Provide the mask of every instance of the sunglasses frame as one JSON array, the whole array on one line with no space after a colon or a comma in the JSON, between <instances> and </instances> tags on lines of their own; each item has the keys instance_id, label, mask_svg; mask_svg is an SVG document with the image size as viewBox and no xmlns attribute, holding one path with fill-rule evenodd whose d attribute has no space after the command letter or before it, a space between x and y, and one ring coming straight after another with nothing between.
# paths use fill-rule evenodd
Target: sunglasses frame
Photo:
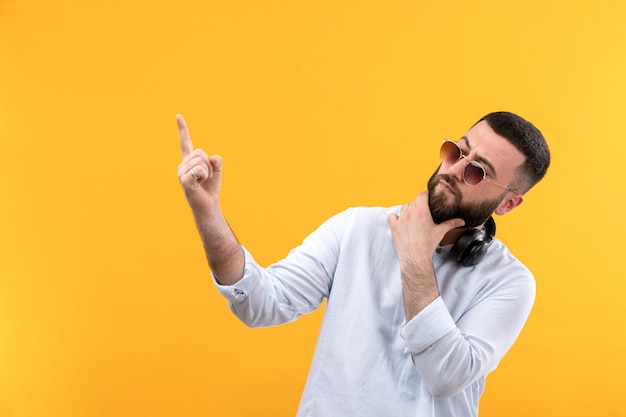
<instances>
[{"instance_id":1,"label":"sunglasses frame","mask_svg":"<svg viewBox=\"0 0 626 417\"><path fill-rule=\"evenodd\" d=\"M483 166L479 162L474 160L470 160L464 155L462 150L457 142L451 140L443 139L442 140L443 143L440 149L440 158L444 163L448 153L442 156L443 147L446 146L446 143L450 143L454 145L458 151L459 155L457 159L449 164L452 164L457 162L462 158L466 160L466 163L462 176L464 183L470 186L478 185L484 180L489 183L493 184L516 194L522 194L515 190L498 183L495 181L489 178ZM466 180L465 175L469 165L471 165L476 168L479 168L482 172L482 178L475 184L471 184Z\"/></svg>"}]
</instances>

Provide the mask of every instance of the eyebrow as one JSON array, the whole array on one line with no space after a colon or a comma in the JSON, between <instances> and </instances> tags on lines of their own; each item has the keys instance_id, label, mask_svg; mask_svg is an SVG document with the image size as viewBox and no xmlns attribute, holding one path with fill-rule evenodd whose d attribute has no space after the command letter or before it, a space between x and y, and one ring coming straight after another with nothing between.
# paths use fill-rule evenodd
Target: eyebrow
<instances>
[{"instance_id":1,"label":"eyebrow","mask_svg":"<svg viewBox=\"0 0 626 417\"><path fill-rule=\"evenodd\" d=\"M494 179L497 179L496 171L493 166L488 160L483 157L479 155L477 155L477 160L485 165L490 169L493 174ZM469 149L471 150L471 145L468 138L464 136L458 141L465 141Z\"/></svg>"}]
</instances>

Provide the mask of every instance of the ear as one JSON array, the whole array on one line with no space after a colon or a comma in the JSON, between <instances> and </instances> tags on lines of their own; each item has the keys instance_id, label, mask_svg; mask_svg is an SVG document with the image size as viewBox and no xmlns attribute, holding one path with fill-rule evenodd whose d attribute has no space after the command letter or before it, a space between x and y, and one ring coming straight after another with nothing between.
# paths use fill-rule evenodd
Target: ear
<instances>
[{"instance_id":1,"label":"ear","mask_svg":"<svg viewBox=\"0 0 626 417\"><path fill-rule=\"evenodd\" d=\"M524 198L523 194L517 194L510 191L505 198L496 209L495 212L498 215L504 215L518 206L523 202Z\"/></svg>"}]
</instances>

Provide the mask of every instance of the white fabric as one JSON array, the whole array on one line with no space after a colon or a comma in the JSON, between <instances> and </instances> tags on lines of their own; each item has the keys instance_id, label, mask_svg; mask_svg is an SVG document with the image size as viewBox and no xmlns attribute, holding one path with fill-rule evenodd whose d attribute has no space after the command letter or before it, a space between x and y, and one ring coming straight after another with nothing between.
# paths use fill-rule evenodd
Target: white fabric
<instances>
[{"instance_id":1,"label":"white fabric","mask_svg":"<svg viewBox=\"0 0 626 417\"><path fill-rule=\"evenodd\" d=\"M433 256L433 264L441 296L406 324L398 260L387 221L387 214L400 208L359 207L349 209L329 219L284 259L265 269L257 264L245 248L245 277L234 286L222 286L215 282L220 293L227 298L231 309L246 325L256 327L277 325L291 321L318 308L327 297L327 303L316 349L298 411L298 417L392 416L441 417L476 416L487 373L493 370L519 334L531 310L535 295L535 281L530 271L518 261L498 239L494 240L482 262L473 267L463 267L449 257L450 246L441 248Z\"/></svg>"}]
</instances>

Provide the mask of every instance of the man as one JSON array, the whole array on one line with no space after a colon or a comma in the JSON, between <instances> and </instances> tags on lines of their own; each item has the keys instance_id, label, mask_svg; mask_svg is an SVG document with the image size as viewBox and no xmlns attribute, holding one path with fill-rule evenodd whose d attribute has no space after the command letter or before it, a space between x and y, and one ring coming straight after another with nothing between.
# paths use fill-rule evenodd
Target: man
<instances>
[{"instance_id":1,"label":"man","mask_svg":"<svg viewBox=\"0 0 626 417\"><path fill-rule=\"evenodd\" d=\"M493 236L495 229L491 214L503 215L520 205L526 192L544 176L551 156L542 134L531 124L513 113L495 112L479 120L458 142L444 141L440 152L441 164L428 182L428 192L420 192L415 200L400 207L354 207L328 219L284 259L266 269L258 265L248 251L240 245L225 220L218 201L223 161L193 147L185 120L177 115L183 159L177 171L199 231L217 288L228 300L232 311L248 326L270 326L288 322L316 309L327 298L326 312L297 416L305 417L358 416L476 416L487 373L494 369L520 333L535 299L535 282L531 273Z\"/></svg>"}]
</instances>

